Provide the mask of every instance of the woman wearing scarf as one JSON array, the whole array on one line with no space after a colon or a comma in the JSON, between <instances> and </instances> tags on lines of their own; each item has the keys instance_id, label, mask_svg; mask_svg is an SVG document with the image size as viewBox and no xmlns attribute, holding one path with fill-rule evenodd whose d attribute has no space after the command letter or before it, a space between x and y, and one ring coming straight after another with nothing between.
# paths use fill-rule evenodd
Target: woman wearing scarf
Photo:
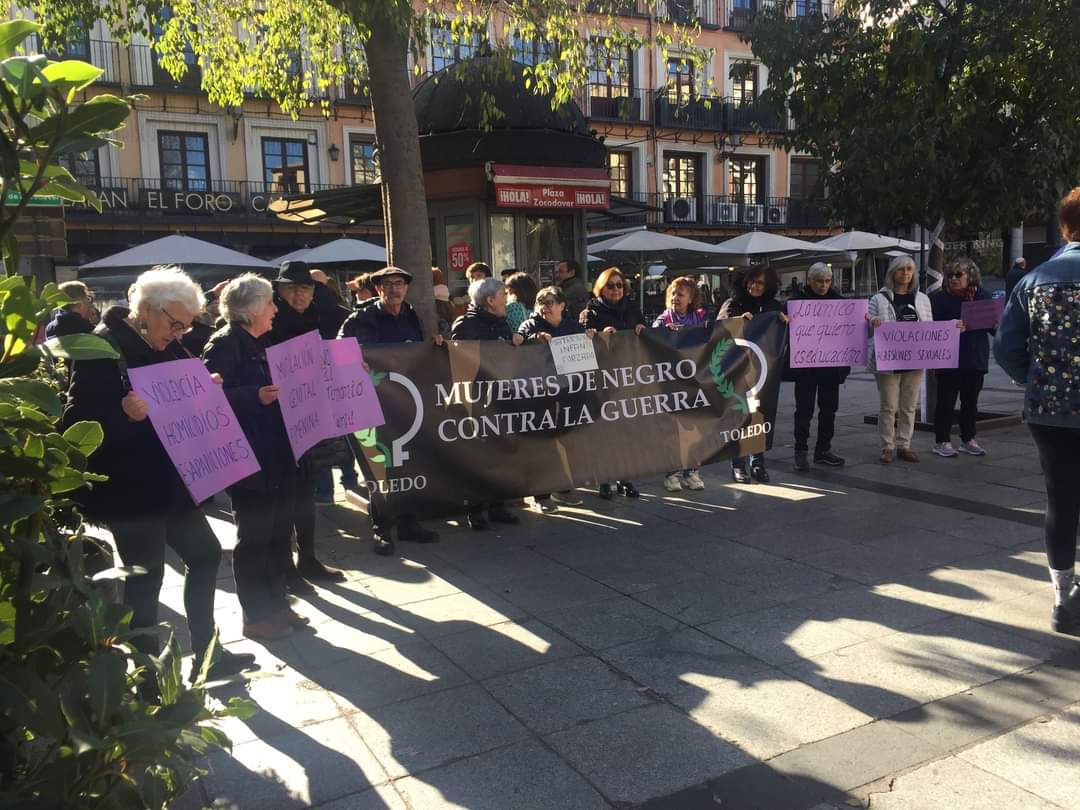
<instances>
[{"instance_id":1,"label":"woman wearing scarf","mask_svg":"<svg viewBox=\"0 0 1080 810\"><path fill-rule=\"evenodd\" d=\"M981 287L981 273L974 261L965 257L952 262L946 270L945 288L930 298L935 321L955 320L961 323L958 369L940 369L936 372L937 388L937 400L934 415L935 442L932 453L945 458L956 457L961 452L976 456L985 455L985 451L975 439L978 399L989 364L989 329L964 329L961 315L963 302L990 299L991 295ZM960 401L960 444L958 448L951 443L951 427L958 394Z\"/></svg>"}]
</instances>

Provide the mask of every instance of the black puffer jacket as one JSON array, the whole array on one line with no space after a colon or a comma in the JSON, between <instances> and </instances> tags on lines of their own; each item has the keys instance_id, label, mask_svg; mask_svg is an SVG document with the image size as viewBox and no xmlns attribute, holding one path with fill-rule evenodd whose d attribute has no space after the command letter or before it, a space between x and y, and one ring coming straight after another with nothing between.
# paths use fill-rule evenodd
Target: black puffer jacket
<instances>
[{"instance_id":1,"label":"black puffer jacket","mask_svg":"<svg viewBox=\"0 0 1080 810\"><path fill-rule=\"evenodd\" d=\"M423 335L419 318L414 309L406 302L402 302L402 309L397 317L385 310L382 303L376 299L372 304L366 305L351 314L341 326L339 336L345 338L350 337L355 339L363 346L383 344L393 344L423 341Z\"/></svg>"},{"instance_id":2,"label":"black puffer jacket","mask_svg":"<svg viewBox=\"0 0 1080 810\"><path fill-rule=\"evenodd\" d=\"M279 481L283 473L295 467L279 404L262 405L258 396L259 389L272 383L266 356L269 334L256 339L239 324L229 324L215 333L210 339L205 349L203 359L209 371L222 375L224 392L237 417L239 423L254 450L262 470L236 485L247 488L265 488L268 484Z\"/></svg>"},{"instance_id":3,"label":"black puffer jacket","mask_svg":"<svg viewBox=\"0 0 1080 810\"><path fill-rule=\"evenodd\" d=\"M586 307L587 316L585 327L599 331L611 326L618 330L633 329L639 324L648 326L638 304L627 297L623 297L614 307L600 298L593 298Z\"/></svg>"},{"instance_id":4,"label":"black puffer jacket","mask_svg":"<svg viewBox=\"0 0 1080 810\"><path fill-rule=\"evenodd\" d=\"M784 380L799 383L822 385L839 384L844 383L850 371L850 367L798 368L790 368L789 357L785 357ZM791 296L789 300L829 300L842 299L845 297L831 287L824 296L816 294L808 285L797 293Z\"/></svg>"},{"instance_id":5,"label":"black puffer jacket","mask_svg":"<svg viewBox=\"0 0 1080 810\"><path fill-rule=\"evenodd\" d=\"M57 337L78 334L88 334L94 331L94 325L79 313L62 308L53 311L52 317L45 327L45 334L47 338Z\"/></svg>"},{"instance_id":6,"label":"black puffer jacket","mask_svg":"<svg viewBox=\"0 0 1080 810\"><path fill-rule=\"evenodd\" d=\"M106 522L119 516L165 516L173 507L191 507L193 502L148 419L138 422L131 422L122 410L121 401L132 388L125 370L190 357L181 345L174 341L162 352L155 351L127 322L129 309L113 306L107 311L95 333L109 341L120 353L124 360L82 360L74 363L68 397L60 425L64 429L79 421L95 421L101 424L104 434L103 444L88 458L89 471L109 476L108 482L95 483L92 489L79 490L74 496L89 519Z\"/></svg>"},{"instance_id":7,"label":"black puffer jacket","mask_svg":"<svg viewBox=\"0 0 1080 810\"><path fill-rule=\"evenodd\" d=\"M518 331L526 340L534 338L538 333L546 333L555 337L584 333L585 329L577 320L570 318L565 313L558 326L554 326L539 314L533 314L520 325Z\"/></svg>"},{"instance_id":8,"label":"black puffer jacket","mask_svg":"<svg viewBox=\"0 0 1080 810\"><path fill-rule=\"evenodd\" d=\"M763 312L782 312L785 306L775 299L775 292L771 294L767 293L760 297L752 296L740 285L733 294L721 307L717 315L718 319L739 317L748 312L753 315L757 315Z\"/></svg>"},{"instance_id":9,"label":"black puffer jacket","mask_svg":"<svg viewBox=\"0 0 1080 810\"><path fill-rule=\"evenodd\" d=\"M496 315L486 310L479 309L474 306L470 305L465 314L456 319L451 329L451 339L456 340L512 340L512 333L509 326L504 317Z\"/></svg>"}]
</instances>

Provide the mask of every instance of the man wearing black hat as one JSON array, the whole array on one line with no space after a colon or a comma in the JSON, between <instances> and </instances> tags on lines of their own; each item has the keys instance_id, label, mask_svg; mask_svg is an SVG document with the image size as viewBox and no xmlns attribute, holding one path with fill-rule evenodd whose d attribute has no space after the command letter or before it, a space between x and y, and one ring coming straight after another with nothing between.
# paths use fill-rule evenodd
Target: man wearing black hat
<instances>
[{"instance_id":1,"label":"man wearing black hat","mask_svg":"<svg viewBox=\"0 0 1080 810\"><path fill-rule=\"evenodd\" d=\"M403 269L390 266L373 273L370 278L378 294L377 302L353 313L342 326L339 337L356 339L362 346L398 343L422 342L424 338L418 314L405 299L412 274ZM394 546L391 533L395 520L395 515L382 513L371 501L371 513L376 554L385 555L393 554ZM403 542L437 543L439 537L436 532L423 528L414 515L404 515L397 519L399 540ZM441 335L435 335L433 339L438 346L444 342Z\"/></svg>"},{"instance_id":2,"label":"man wearing black hat","mask_svg":"<svg viewBox=\"0 0 1080 810\"><path fill-rule=\"evenodd\" d=\"M292 507L299 561L294 563L291 546L282 552L286 555L285 567L288 590L295 595L315 592L309 580L340 582L346 578L341 571L328 567L318 560L315 553L315 538L316 516L315 495L317 476L326 463L321 459L321 443L307 451L299 461ZM320 330L320 315L313 303L316 282L312 278L308 265L302 261L286 261L281 264L278 275L273 281L275 291L274 300L277 310L267 342L274 345L310 332Z\"/></svg>"}]
</instances>

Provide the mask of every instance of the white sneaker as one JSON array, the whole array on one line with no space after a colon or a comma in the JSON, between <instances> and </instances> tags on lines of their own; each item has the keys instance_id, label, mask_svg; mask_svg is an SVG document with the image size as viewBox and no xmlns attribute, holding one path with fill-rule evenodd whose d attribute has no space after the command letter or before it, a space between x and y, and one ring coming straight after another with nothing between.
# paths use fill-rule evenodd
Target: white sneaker
<instances>
[{"instance_id":1,"label":"white sneaker","mask_svg":"<svg viewBox=\"0 0 1080 810\"><path fill-rule=\"evenodd\" d=\"M958 456L958 452L950 442L944 442L940 444L934 444L932 450L933 453L939 456L947 458Z\"/></svg>"},{"instance_id":2,"label":"white sneaker","mask_svg":"<svg viewBox=\"0 0 1080 810\"><path fill-rule=\"evenodd\" d=\"M681 478L678 473L673 473L666 476L664 480L664 489L671 492L681 491L683 487Z\"/></svg>"},{"instance_id":3,"label":"white sneaker","mask_svg":"<svg viewBox=\"0 0 1080 810\"><path fill-rule=\"evenodd\" d=\"M699 491L704 490L705 486L704 482L697 470L691 470L685 477L685 482L687 489L694 491Z\"/></svg>"},{"instance_id":4,"label":"white sneaker","mask_svg":"<svg viewBox=\"0 0 1080 810\"><path fill-rule=\"evenodd\" d=\"M967 442L962 442L959 448L960 451L974 456L981 456L986 455L986 450L980 446L976 440L973 439Z\"/></svg>"},{"instance_id":5,"label":"white sneaker","mask_svg":"<svg viewBox=\"0 0 1080 810\"><path fill-rule=\"evenodd\" d=\"M556 512L558 508L556 504L555 505L549 497L544 499L535 499L535 504L539 511L546 514Z\"/></svg>"}]
</instances>

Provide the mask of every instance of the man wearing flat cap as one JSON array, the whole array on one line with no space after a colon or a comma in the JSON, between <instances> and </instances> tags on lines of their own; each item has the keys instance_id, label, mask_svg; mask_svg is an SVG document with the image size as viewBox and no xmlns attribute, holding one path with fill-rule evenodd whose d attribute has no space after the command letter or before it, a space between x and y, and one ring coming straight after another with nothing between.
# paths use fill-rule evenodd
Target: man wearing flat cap
<instances>
[{"instance_id":1,"label":"man wearing flat cap","mask_svg":"<svg viewBox=\"0 0 1080 810\"><path fill-rule=\"evenodd\" d=\"M377 291L378 299L375 303L353 313L342 326L339 337L356 339L364 347L383 344L422 342L424 338L419 317L415 311L405 299L412 274L401 268L388 266L372 274L370 278ZM383 514L372 501L371 512L376 553L385 556L393 553L394 547L391 532L396 518L399 541L429 543L439 540L437 533L422 527L415 516ZM441 334L433 337L437 345L443 342Z\"/></svg>"}]
</instances>

